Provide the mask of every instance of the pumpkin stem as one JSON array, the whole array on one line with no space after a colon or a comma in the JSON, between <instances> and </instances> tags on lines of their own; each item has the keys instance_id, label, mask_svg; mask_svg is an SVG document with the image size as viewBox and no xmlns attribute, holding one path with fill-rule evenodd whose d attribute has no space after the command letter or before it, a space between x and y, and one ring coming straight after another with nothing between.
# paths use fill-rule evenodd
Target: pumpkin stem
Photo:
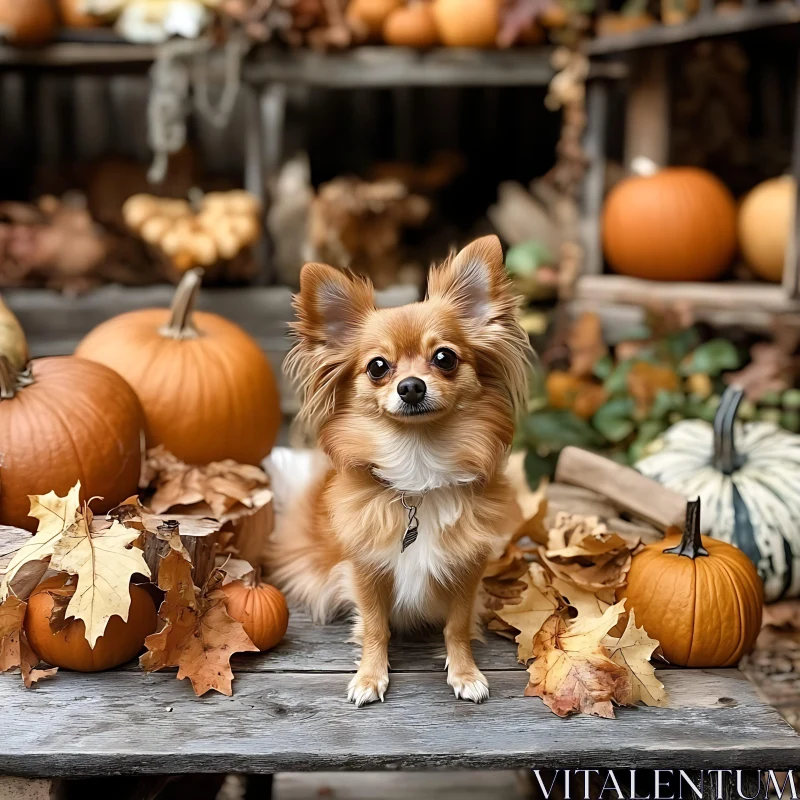
<instances>
[{"instance_id":1,"label":"pumpkin stem","mask_svg":"<svg viewBox=\"0 0 800 800\"><path fill-rule=\"evenodd\" d=\"M744 459L736 450L734 439L734 431L737 412L744 395L743 389L738 386L731 385L724 392L713 423L714 435L714 467L724 474L729 476L741 467Z\"/></svg>"},{"instance_id":2,"label":"pumpkin stem","mask_svg":"<svg viewBox=\"0 0 800 800\"><path fill-rule=\"evenodd\" d=\"M700 521L701 504L699 499L687 502L687 510L686 521L681 542L675 547L664 550L663 552L688 557L694 559L700 556L709 556L708 552L702 545Z\"/></svg>"},{"instance_id":3,"label":"pumpkin stem","mask_svg":"<svg viewBox=\"0 0 800 800\"><path fill-rule=\"evenodd\" d=\"M0 353L0 400L9 399L13 399L20 389L33 383L33 379L32 374L29 368L20 372L16 370L7 357Z\"/></svg>"},{"instance_id":4,"label":"pumpkin stem","mask_svg":"<svg viewBox=\"0 0 800 800\"><path fill-rule=\"evenodd\" d=\"M169 338L182 339L197 338L198 332L193 323L192 314L204 274L202 269L196 268L186 272L176 290L170 309L170 317L168 323L160 330L161 335Z\"/></svg>"}]
</instances>

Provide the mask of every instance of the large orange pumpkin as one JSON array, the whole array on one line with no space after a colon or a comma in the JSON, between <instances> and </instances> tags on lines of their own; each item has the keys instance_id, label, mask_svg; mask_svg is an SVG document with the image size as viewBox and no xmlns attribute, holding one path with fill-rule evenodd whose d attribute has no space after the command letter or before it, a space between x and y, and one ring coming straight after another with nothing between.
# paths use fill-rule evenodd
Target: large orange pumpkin
<instances>
[{"instance_id":1,"label":"large orange pumpkin","mask_svg":"<svg viewBox=\"0 0 800 800\"><path fill-rule=\"evenodd\" d=\"M271 649L283 639L288 627L289 613L284 595L276 587L263 583L253 586L248 586L242 581L235 581L222 587L226 596L226 605L228 613L232 618L240 622L248 636L260 651Z\"/></svg>"},{"instance_id":2,"label":"large orange pumpkin","mask_svg":"<svg viewBox=\"0 0 800 800\"><path fill-rule=\"evenodd\" d=\"M161 445L186 463L201 465L230 458L241 463L258 464L271 450L281 423L279 395L269 362L255 341L237 325L213 313L192 311L203 272L193 269L185 275L177 289L171 310L152 309L129 312L103 323L86 337L77 348L76 354L114 369L128 381L138 395L146 414L148 446Z\"/></svg>"},{"instance_id":3,"label":"large orange pumpkin","mask_svg":"<svg viewBox=\"0 0 800 800\"><path fill-rule=\"evenodd\" d=\"M26 635L31 646L37 655L48 664L81 672L94 672L113 668L129 661L142 651L145 637L155 632L158 620L155 604L146 589L134 585L130 585L131 603L127 622L114 615L109 621L104 635L98 639L93 650L85 639L85 626L82 620L72 620L59 633L53 633L50 624L50 616L53 610L54 598L49 592L63 588L68 575L57 575L40 584L29 597L24 624Z\"/></svg>"},{"instance_id":4,"label":"large orange pumpkin","mask_svg":"<svg viewBox=\"0 0 800 800\"><path fill-rule=\"evenodd\" d=\"M669 532L663 541L649 545L634 557L626 586L618 594L627 599L626 608L635 611L636 622L660 642L666 660L675 665L693 667L725 667L734 665L751 650L760 631L763 602L763 584L750 559L740 550L728 543L700 535L700 500L689 502L685 531Z\"/></svg>"},{"instance_id":5,"label":"large orange pumpkin","mask_svg":"<svg viewBox=\"0 0 800 800\"><path fill-rule=\"evenodd\" d=\"M737 247L735 201L728 189L712 174L697 168L678 167L663 169L651 175L635 175L624 180L614 187L607 197L603 213L603 244L607 261L616 272L639 278L670 281L705 281L719 278L730 265Z\"/></svg>"},{"instance_id":6,"label":"large orange pumpkin","mask_svg":"<svg viewBox=\"0 0 800 800\"><path fill-rule=\"evenodd\" d=\"M459 47L490 48L496 45L499 26L500 8L500 0L434 0L433 11L441 40L448 47Z\"/></svg>"},{"instance_id":7,"label":"large orange pumpkin","mask_svg":"<svg viewBox=\"0 0 800 800\"><path fill-rule=\"evenodd\" d=\"M388 45L418 48L431 48L439 42L439 35L431 4L427 2L412 2L408 5L398 8L389 15L383 26L383 38Z\"/></svg>"},{"instance_id":8,"label":"large orange pumpkin","mask_svg":"<svg viewBox=\"0 0 800 800\"><path fill-rule=\"evenodd\" d=\"M55 9L51 0L0 0L0 41L3 37L12 44L19 46L32 46L44 44L54 37L57 30L58 21Z\"/></svg>"},{"instance_id":9,"label":"large orange pumpkin","mask_svg":"<svg viewBox=\"0 0 800 800\"><path fill-rule=\"evenodd\" d=\"M136 492L141 466L141 447L144 418L140 404L132 389L113 371L101 365L73 357L56 357L33 360L28 371L20 373L0 353L0 523L35 531L36 520L28 516L30 505L28 495L55 492L62 497L80 480L83 500L102 498L94 503L96 511L105 512Z\"/></svg>"}]
</instances>

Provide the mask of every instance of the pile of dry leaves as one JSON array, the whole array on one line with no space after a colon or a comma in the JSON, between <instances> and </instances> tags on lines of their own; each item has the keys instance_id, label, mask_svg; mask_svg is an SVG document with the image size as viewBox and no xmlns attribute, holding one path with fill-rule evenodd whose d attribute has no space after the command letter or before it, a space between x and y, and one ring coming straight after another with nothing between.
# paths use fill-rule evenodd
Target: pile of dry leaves
<instances>
[{"instance_id":1,"label":"pile of dry leaves","mask_svg":"<svg viewBox=\"0 0 800 800\"><path fill-rule=\"evenodd\" d=\"M31 516L39 520L36 535L17 529L0 527L0 672L18 668L27 687L57 671L39 668L39 658L26 639L24 624L27 599L46 576L63 572L70 576L63 588L49 591L55 602L49 625L55 633L76 619L83 622L87 642L93 648L114 615L127 622L131 604L129 585L150 583L164 594L159 610L160 630L147 637L140 663L146 672L177 666L179 679L188 678L198 696L212 689L230 696L233 677L229 660L234 653L257 650L240 624L227 614L222 583L253 572L254 566L240 558L239 542L258 553L271 530L271 495L266 474L254 467L224 461L201 468L186 466L162 449L150 452L144 472L153 508L144 507L137 496L130 498L101 518L95 518L88 505L79 503L80 483L63 498L53 493L31 497Z\"/></svg>"},{"instance_id":2,"label":"pile of dry leaves","mask_svg":"<svg viewBox=\"0 0 800 800\"><path fill-rule=\"evenodd\" d=\"M547 502L543 493L522 495L529 508L523 511L524 521L512 537L501 557L490 564L483 582L489 629L518 643L518 660L528 666L529 682L524 694L539 697L560 717L576 712L612 718L614 705L632 705L641 701L647 705L664 706L668 698L649 661L660 645L636 625L634 612L625 613L624 601L615 602L616 591L625 585L632 557L642 545L637 537L611 531L597 518L558 512L553 527L545 528Z\"/></svg>"}]
</instances>

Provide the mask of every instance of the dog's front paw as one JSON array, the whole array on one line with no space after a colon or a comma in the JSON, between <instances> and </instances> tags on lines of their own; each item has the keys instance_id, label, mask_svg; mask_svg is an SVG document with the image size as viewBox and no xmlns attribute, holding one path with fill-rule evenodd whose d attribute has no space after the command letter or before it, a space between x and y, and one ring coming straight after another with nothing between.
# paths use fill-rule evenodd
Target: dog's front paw
<instances>
[{"instance_id":1,"label":"dog's front paw","mask_svg":"<svg viewBox=\"0 0 800 800\"><path fill-rule=\"evenodd\" d=\"M489 688L487 679L476 667L474 669L460 672L452 669L448 670L447 682L453 689L456 698L461 698L472 701L476 703L481 703L489 698Z\"/></svg>"},{"instance_id":2,"label":"dog's front paw","mask_svg":"<svg viewBox=\"0 0 800 800\"><path fill-rule=\"evenodd\" d=\"M348 701L353 703L358 707L375 702L379 700L383 702L385 693L389 684L389 679L388 674L379 675L371 674L363 674L358 671L351 681L348 688Z\"/></svg>"}]
</instances>

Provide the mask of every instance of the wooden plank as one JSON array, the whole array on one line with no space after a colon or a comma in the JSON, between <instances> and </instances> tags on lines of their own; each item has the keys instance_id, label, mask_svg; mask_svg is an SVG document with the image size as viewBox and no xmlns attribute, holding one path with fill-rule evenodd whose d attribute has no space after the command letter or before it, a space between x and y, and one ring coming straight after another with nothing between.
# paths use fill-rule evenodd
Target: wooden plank
<instances>
[{"instance_id":1,"label":"wooden plank","mask_svg":"<svg viewBox=\"0 0 800 800\"><path fill-rule=\"evenodd\" d=\"M674 25L656 25L626 34L599 37L587 43L586 50L591 55L611 55L642 48L666 45L706 38L731 35L764 28L795 25L800 21L800 6L790 2L768 2L752 7L743 7L739 10L696 15L685 23Z\"/></svg>"},{"instance_id":2,"label":"wooden plank","mask_svg":"<svg viewBox=\"0 0 800 800\"><path fill-rule=\"evenodd\" d=\"M9 45L0 45L0 68L11 67L64 68L105 66L114 65L145 65L153 61L156 55L157 47L149 45L121 43L104 44L69 43L55 43L44 47L34 48L16 48Z\"/></svg>"},{"instance_id":3,"label":"wooden plank","mask_svg":"<svg viewBox=\"0 0 800 800\"><path fill-rule=\"evenodd\" d=\"M663 670L659 674L673 698L671 708L620 708L616 721L584 716L560 720L537 699L522 696L527 677L521 672L488 672L492 696L483 706L455 700L443 672L395 674L384 703L358 709L345 700L347 674L239 674L231 698L213 694L197 700L188 684L166 674L143 676L132 673L61 674L30 692L16 677L6 675L0 682L4 735L0 741L0 768L7 774L35 777L135 774L305 771L326 769L509 768L575 768L594 764L606 767L681 768L785 768L798 762L800 738L773 709L759 701L753 688L738 671Z\"/></svg>"},{"instance_id":4,"label":"wooden plank","mask_svg":"<svg viewBox=\"0 0 800 800\"><path fill-rule=\"evenodd\" d=\"M584 274L600 274L603 270L603 257L601 221L605 190L606 170L606 143L607 135L609 86L607 81L599 80L591 83L588 88L587 101L587 127L584 139L584 153L588 163L583 184L581 218L580 227L585 253L583 268Z\"/></svg>"}]
</instances>

